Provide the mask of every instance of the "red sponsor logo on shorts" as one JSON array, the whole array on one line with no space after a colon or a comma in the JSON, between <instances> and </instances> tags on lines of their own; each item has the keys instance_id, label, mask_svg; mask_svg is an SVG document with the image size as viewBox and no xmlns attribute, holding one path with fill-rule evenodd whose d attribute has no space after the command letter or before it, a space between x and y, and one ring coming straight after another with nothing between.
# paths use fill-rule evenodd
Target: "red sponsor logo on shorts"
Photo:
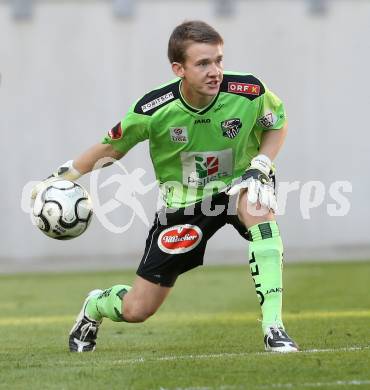
<instances>
[{"instance_id":1,"label":"red sponsor logo on shorts","mask_svg":"<svg viewBox=\"0 0 370 390\"><path fill-rule=\"evenodd\" d=\"M228 92L235 93L237 93L249 95L254 95L258 96L260 93L260 86L258 85L250 84L235 82L229 82L228 85Z\"/></svg>"},{"instance_id":2,"label":"red sponsor logo on shorts","mask_svg":"<svg viewBox=\"0 0 370 390\"><path fill-rule=\"evenodd\" d=\"M160 249L164 252L171 254L176 254L185 253L195 248L200 242L202 238L202 231L198 226L186 224L184 225L177 225L169 228L165 230L159 235L158 240L158 245Z\"/></svg>"},{"instance_id":3,"label":"red sponsor logo on shorts","mask_svg":"<svg viewBox=\"0 0 370 390\"><path fill-rule=\"evenodd\" d=\"M109 129L108 135L110 138L114 140L119 139L122 137L122 132L121 123L118 123L117 125L110 130Z\"/></svg>"}]
</instances>

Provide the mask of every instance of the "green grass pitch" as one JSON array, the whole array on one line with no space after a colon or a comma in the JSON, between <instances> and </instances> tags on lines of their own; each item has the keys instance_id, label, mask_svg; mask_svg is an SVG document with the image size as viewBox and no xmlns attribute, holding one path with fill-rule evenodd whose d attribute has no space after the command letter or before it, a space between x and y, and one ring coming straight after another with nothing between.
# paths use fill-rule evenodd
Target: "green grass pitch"
<instances>
[{"instance_id":1,"label":"green grass pitch","mask_svg":"<svg viewBox=\"0 0 370 390\"><path fill-rule=\"evenodd\" d=\"M156 315L143 324L113 323L105 319L99 334L97 349L94 353L72 354L67 351L67 336L87 292L95 288L105 288L117 283L129 283L134 277L134 271L122 271L90 273L0 275L0 389L138 389L163 390L306 389L312 388L329 389L370 389L370 262L349 262L345 263L320 263L286 264L284 276L285 291L284 302L285 325L289 333L301 347L302 352L291 354L273 354L264 352L259 319L259 307L247 265L243 266L201 267L180 277L171 295Z\"/></svg>"}]
</instances>

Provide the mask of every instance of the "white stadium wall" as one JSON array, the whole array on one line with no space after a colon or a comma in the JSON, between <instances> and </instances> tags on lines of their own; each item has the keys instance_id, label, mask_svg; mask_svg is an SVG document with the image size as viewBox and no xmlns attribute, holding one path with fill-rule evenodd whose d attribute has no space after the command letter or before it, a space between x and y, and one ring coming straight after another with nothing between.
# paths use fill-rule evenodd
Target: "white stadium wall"
<instances>
[{"instance_id":1,"label":"white stadium wall","mask_svg":"<svg viewBox=\"0 0 370 390\"><path fill-rule=\"evenodd\" d=\"M285 146L276 162L278 179L296 188L288 197L285 213L279 217L286 248L287 260L334 257L351 258L370 256L369 221L370 111L370 1L331 1L326 16L310 14L306 1L237 1L235 14L224 18L218 17L209 1L137 1L134 18L119 18L112 13L112 3L104 1L65 2L49 1L35 2L32 19L20 21L12 18L9 2L0 2L0 92L1 164L2 189L0 193L1 223L0 267L8 260L26 265L41 258L97 258L103 263L112 257L136 265L145 245L147 227L137 215L130 229L120 234L109 232L95 217L89 230L80 238L67 242L58 242L45 237L31 225L29 218L21 209L21 191L27 182L46 177L60 164L97 142L118 122L132 102L145 92L173 77L166 56L167 39L174 26L185 19L203 19L213 25L223 34L225 41L225 69L253 72L285 101L289 119L289 135ZM206 258L209 263L221 259L231 261L245 257L246 243L229 227L225 227L210 241ZM129 173L141 167L147 172L142 178L144 185L154 182L147 143L134 148L122 162ZM137 195L151 224L157 199L155 189L143 195ZM123 206L117 209L110 221L113 226L125 225L131 217L131 208ZM102 203L108 201L118 188L118 183L101 190ZM103 175L119 174L119 168L107 168ZM347 182L343 188L336 192L334 182ZM89 190L89 179L82 180ZM333 212L345 216L330 216ZM310 195L311 188L319 189Z\"/></svg>"}]
</instances>

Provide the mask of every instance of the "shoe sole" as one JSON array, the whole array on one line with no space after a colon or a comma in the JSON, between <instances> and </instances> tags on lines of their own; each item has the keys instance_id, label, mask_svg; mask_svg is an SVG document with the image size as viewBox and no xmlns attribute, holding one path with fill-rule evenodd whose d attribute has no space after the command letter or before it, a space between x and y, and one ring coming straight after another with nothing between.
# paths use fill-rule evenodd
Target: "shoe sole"
<instances>
[{"instance_id":1,"label":"shoe sole","mask_svg":"<svg viewBox=\"0 0 370 390\"><path fill-rule=\"evenodd\" d=\"M299 352L299 349L294 347L285 347L287 346L281 347L276 347L274 348L265 346L265 351L269 352L278 353L290 353Z\"/></svg>"}]
</instances>

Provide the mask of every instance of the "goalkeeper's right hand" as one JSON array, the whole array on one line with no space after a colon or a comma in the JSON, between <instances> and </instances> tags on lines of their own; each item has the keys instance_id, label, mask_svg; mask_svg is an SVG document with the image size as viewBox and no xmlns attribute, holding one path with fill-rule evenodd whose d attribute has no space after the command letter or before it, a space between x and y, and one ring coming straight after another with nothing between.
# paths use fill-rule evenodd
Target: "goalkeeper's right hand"
<instances>
[{"instance_id":1,"label":"goalkeeper's right hand","mask_svg":"<svg viewBox=\"0 0 370 390\"><path fill-rule=\"evenodd\" d=\"M72 160L69 160L58 168L56 172L55 172L46 179L37 184L31 191L31 200L35 200L38 193L42 191L55 181L60 180L69 180L74 181L81 177L82 175L78 170L74 168Z\"/></svg>"}]
</instances>

